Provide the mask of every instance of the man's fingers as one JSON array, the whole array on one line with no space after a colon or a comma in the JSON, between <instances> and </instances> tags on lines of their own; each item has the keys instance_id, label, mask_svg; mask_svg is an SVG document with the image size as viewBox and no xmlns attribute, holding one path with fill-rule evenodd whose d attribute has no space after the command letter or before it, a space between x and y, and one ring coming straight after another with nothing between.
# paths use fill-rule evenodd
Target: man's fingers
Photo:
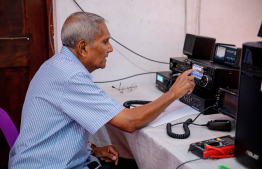
<instances>
[{"instance_id":1,"label":"man's fingers","mask_svg":"<svg viewBox=\"0 0 262 169\"><path fill-rule=\"evenodd\" d=\"M107 162L111 162L116 161L117 157L114 155L110 153L106 153L105 155L104 153L103 159Z\"/></svg>"},{"instance_id":2,"label":"man's fingers","mask_svg":"<svg viewBox=\"0 0 262 169\"><path fill-rule=\"evenodd\" d=\"M180 76L187 76L193 72L194 70L195 69L190 69L186 71Z\"/></svg>"},{"instance_id":3,"label":"man's fingers","mask_svg":"<svg viewBox=\"0 0 262 169\"><path fill-rule=\"evenodd\" d=\"M187 76L187 79L191 81L194 81L194 76Z\"/></svg>"},{"instance_id":4,"label":"man's fingers","mask_svg":"<svg viewBox=\"0 0 262 169\"><path fill-rule=\"evenodd\" d=\"M94 151L94 155L98 158L99 158L104 161L108 162L112 163L110 162L115 162L115 165L119 164L118 163L119 158L119 154L115 148L111 145L110 146L100 147L96 147Z\"/></svg>"},{"instance_id":5,"label":"man's fingers","mask_svg":"<svg viewBox=\"0 0 262 169\"><path fill-rule=\"evenodd\" d=\"M112 146L109 147L109 152L115 155L113 156L115 157L111 157L113 158L111 159L115 161L115 165L119 164L118 163L119 157L118 151L117 153L116 149Z\"/></svg>"},{"instance_id":6,"label":"man's fingers","mask_svg":"<svg viewBox=\"0 0 262 169\"><path fill-rule=\"evenodd\" d=\"M191 94L193 91L193 89L189 89L189 92L188 90L187 94Z\"/></svg>"},{"instance_id":7,"label":"man's fingers","mask_svg":"<svg viewBox=\"0 0 262 169\"><path fill-rule=\"evenodd\" d=\"M113 146L109 146L108 149L109 152L117 156L118 156L118 152L116 150Z\"/></svg>"},{"instance_id":8,"label":"man's fingers","mask_svg":"<svg viewBox=\"0 0 262 169\"><path fill-rule=\"evenodd\" d=\"M100 160L107 162L114 162L110 159L106 158L100 158Z\"/></svg>"}]
</instances>

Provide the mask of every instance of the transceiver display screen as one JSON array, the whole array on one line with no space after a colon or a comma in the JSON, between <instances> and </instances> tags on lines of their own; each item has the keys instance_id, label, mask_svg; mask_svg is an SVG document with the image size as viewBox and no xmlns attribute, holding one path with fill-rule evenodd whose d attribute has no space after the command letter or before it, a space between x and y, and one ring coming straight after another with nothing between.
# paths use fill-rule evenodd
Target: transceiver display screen
<instances>
[{"instance_id":1,"label":"transceiver display screen","mask_svg":"<svg viewBox=\"0 0 262 169\"><path fill-rule=\"evenodd\" d=\"M193 67L191 68L195 69L195 71L191 73L191 75L198 79L202 79L204 71L203 68L204 67L196 64L193 64Z\"/></svg>"},{"instance_id":2,"label":"transceiver display screen","mask_svg":"<svg viewBox=\"0 0 262 169\"><path fill-rule=\"evenodd\" d=\"M216 56L220 58L225 57L226 49L225 47L217 46L216 51Z\"/></svg>"},{"instance_id":3,"label":"transceiver display screen","mask_svg":"<svg viewBox=\"0 0 262 169\"><path fill-rule=\"evenodd\" d=\"M159 75L157 75L157 80L163 83L163 76Z\"/></svg>"},{"instance_id":4,"label":"transceiver display screen","mask_svg":"<svg viewBox=\"0 0 262 169\"><path fill-rule=\"evenodd\" d=\"M222 139L225 141L226 141L231 144L234 145L235 140L231 139L233 138L227 137L219 137Z\"/></svg>"},{"instance_id":5,"label":"transceiver display screen","mask_svg":"<svg viewBox=\"0 0 262 169\"><path fill-rule=\"evenodd\" d=\"M231 94L235 92L228 93L230 92L225 92L222 99L222 102L220 110L222 113L227 115L233 118L236 118L237 110L238 100L238 96L235 94Z\"/></svg>"}]
</instances>

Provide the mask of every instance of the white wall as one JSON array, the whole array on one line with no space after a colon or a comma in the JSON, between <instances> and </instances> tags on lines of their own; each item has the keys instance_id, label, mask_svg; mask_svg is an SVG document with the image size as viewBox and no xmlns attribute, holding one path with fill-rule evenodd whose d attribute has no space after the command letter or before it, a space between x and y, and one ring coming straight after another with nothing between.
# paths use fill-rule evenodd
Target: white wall
<instances>
[{"instance_id":1,"label":"white wall","mask_svg":"<svg viewBox=\"0 0 262 169\"><path fill-rule=\"evenodd\" d=\"M216 38L218 43L227 43L234 44L241 48L243 42L252 41L262 41L257 35L262 19L261 0L187 0L118 0L77 0L78 4L82 7L84 11L95 13L102 16L108 21L107 25L112 37L134 51L148 58L164 62L169 62L170 57L181 57L184 41L185 31L192 34L198 34L211 37ZM122 78L140 73L160 71L165 71L169 70L169 65L152 62L141 58L120 46L112 40L110 41L115 51L109 55L107 62L107 67L93 72L94 81L107 81ZM61 48L60 34L62 25L66 18L72 13L80 10L73 0L54 0L54 15L55 37L55 49L58 53ZM137 85L155 83L155 74L150 74L136 77L121 81L122 85L130 85L135 82ZM113 85L118 86L120 82L98 84L104 88L110 87ZM198 23L200 23L200 28L198 31ZM200 12L200 17L197 16Z\"/></svg>"}]
</instances>

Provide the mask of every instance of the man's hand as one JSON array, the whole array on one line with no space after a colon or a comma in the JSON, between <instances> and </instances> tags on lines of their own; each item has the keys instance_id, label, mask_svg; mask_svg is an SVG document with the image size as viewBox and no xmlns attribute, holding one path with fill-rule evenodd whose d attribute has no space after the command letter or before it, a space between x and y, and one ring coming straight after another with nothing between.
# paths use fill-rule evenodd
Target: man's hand
<instances>
[{"instance_id":1,"label":"man's hand","mask_svg":"<svg viewBox=\"0 0 262 169\"><path fill-rule=\"evenodd\" d=\"M115 165L119 164L118 163L119 158L119 154L115 148L111 145L110 146L100 147L96 147L92 148L94 152L93 155L100 159L105 161L107 162L111 162L115 161Z\"/></svg>"},{"instance_id":2,"label":"man's hand","mask_svg":"<svg viewBox=\"0 0 262 169\"><path fill-rule=\"evenodd\" d=\"M190 69L190 70L185 71L183 74L178 77L172 87L171 87L169 91L174 93L174 94L176 98L180 98L181 97L187 93L188 94L192 93L193 90L195 86L194 79L194 77L192 76L187 76L194 71L194 69Z\"/></svg>"}]
</instances>

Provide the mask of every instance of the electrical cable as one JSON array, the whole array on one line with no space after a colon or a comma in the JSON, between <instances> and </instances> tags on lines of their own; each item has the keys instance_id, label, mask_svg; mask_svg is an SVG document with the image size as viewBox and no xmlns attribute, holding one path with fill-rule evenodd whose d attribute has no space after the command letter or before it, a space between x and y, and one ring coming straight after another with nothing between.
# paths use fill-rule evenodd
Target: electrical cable
<instances>
[{"instance_id":1,"label":"electrical cable","mask_svg":"<svg viewBox=\"0 0 262 169\"><path fill-rule=\"evenodd\" d=\"M193 120L190 118L188 119L184 122L177 123L175 124L167 123L166 127L167 135L173 138L180 139L185 139L189 137L190 135L190 131L188 126L191 124L196 125L202 126L206 126L206 124L194 124L193 122L202 114L207 110L211 108L216 107L216 105L213 105L208 107L197 115L197 117ZM183 128L185 132L184 134L179 134L173 133L171 127L179 124L183 124Z\"/></svg>"},{"instance_id":2,"label":"electrical cable","mask_svg":"<svg viewBox=\"0 0 262 169\"><path fill-rule=\"evenodd\" d=\"M185 25L184 24L185 27L184 32L184 36L186 36L187 30L187 0L185 0L185 21L184 19ZM182 56L183 56L183 55L182 54Z\"/></svg>"},{"instance_id":3,"label":"electrical cable","mask_svg":"<svg viewBox=\"0 0 262 169\"><path fill-rule=\"evenodd\" d=\"M184 35L186 38L187 30L187 0L185 0L184 9L185 12L184 17L184 23L185 21L184 26ZM182 53L182 58L184 55L182 51Z\"/></svg>"},{"instance_id":4,"label":"electrical cable","mask_svg":"<svg viewBox=\"0 0 262 169\"><path fill-rule=\"evenodd\" d=\"M76 1L77 0L74 0L75 4L82 10L83 13L84 11Z\"/></svg>"},{"instance_id":5,"label":"electrical cable","mask_svg":"<svg viewBox=\"0 0 262 169\"><path fill-rule=\"evenodd\" d=\"M170 64L166 62L157 61L152 59L150 59L139 54L130 49L124 45L113 38L111 36L112 41L113 40L120 45L131 52L137 55L138 56L139 56L147 60L154 62L165 64ZM76 1L77 0L74 0L74 1L79 8L84 12L84 11Z\"/></svg>"},{"instance_id":6,"label":"electrical cable","mask_svg":"<svg viewBox=\"0 0 262 169\"><path fill-rule=\"evenodd\" d=\"M158 73L156 72L146 72L148 73L143 73L137 74L123 78L114 80L107 81L93 82L96 83L105 83L114 82L127 79L130 78L141 75L149 74L154 73Z\"/></svg>"},{"instance_id":7,"label":"electrical cable","mask_svg":"<svg viewBox=\"0 0 262 169\"><path fill-rule=\"evenodd\" d=\"M206 145L205 148L207 151L210 150L216 150L217 153L221 153L222 154L215 155L211 155L210 158L213 159L225 158L229 158L234 157L234 154L225 154L225 152L220 149L213 146Z\"/></svg>"},{"instance_id":8,"label":"electrical cable","mask_svg":"<svg viewBox=\"0 0 262 169\"><path fill-rule=\"evenodd\" d=\"M191 124L198 125L193 123L201 114L202 114L207 110L211 108L212 108L217 106L213 105L211 106L210 106L205 109L196 116L194 120L193 119ZM177 125L185 122L179 122L181 123L172 124L171 126ZM202 125L202 124L201 123L201 125ZM204 125L204 124L203 123L203 125ZM206 124L205 123L205 125L206 125Z\"/></svg>"},{"instance_id":9,"label":"electrical cable","mask_svg":"<svg viewBox=\"0 0 262 169\"><path fill-rule=\"evenodd\" d=\"M136 67L145 72L151 72L148 70L146 70L135 63L121 52L113 45L111 43L112 48L113 46L114 51L118 52L121 56L125 58L125 59Z\"/></svg>"},{"instance_id":10,"label":"electrical cable","mask_svg":"<svg viewBox=\"0 0 262 169\"><path fill-rule=\"evenodd\" d=\"M169 63L165 62L156 61L145 57L133 51L122 44L114 39L114 38L111 37L112 41L113 40L120 45L133 53L143 58L154 62L166 64L170 64ZM148 72L146 73L136 74L131 76L115 80L107 81L93 82L96 83L106 83L118 81L130 78L137 76L142 75L153 73L158 73L156 72ZM84 12L84 11L81 7L76 1L77 0L73 0L78 7Z\"/></svg>"},{"instance_id":11,"label":"electrical cable","mask_svg":"<svg viewBox=\"0 0 262 169\"><path fill-rule=\"evenodd\" d=\"M130 106L135 107L137 107L132 104L144 105L150 103L151 101L137 100L129 100L131 101L127 101L123 103L123 106L130 109L132 107Z\"/></svg>"},{"instance_id":12,"label":"electrical cable","mask_svg":"<svg viewBox=\"0 0 262 169\"><path fill-rule=\"evenodd\" d=\"M198 11L198 35L200 35L200 11L201 7L200 9L201 4L201 0L199 0Z\"/></svg>"},{"instance_id":13,"label":"electrical cable","mask_svg":"<svg viewBox=\"0 0 262 169\"><path fill-rule=\"evenodd\" d=\"M130 49L119 42L113 38L111 36L112 41L113 40L120 45L131 52L137 55L138 56L139 56L147 60L154 62L165 64L170 64L166 62L157 61L152 59L150 59L139 54Z\"/></svg>"},{"instance_id":14,"label":"electrical cable","mask_svg":"<svg viewBox=\"0 0 262 169\"><path fill-rule=\"evenodd\" d=\"M201 126L207 126L207 124L199 124L191 123L192 125Z\"/></svg>"},{"instance_id":15,"label":"electrical cable","mask_svg":"<svg viewBox=\"0 0 262 169\"><path fill-rule=\"evenodd\" d=\"M53 54L55 54L55 53L52 42L51 36L51 32L50 28L51 24L50 25L51 19L51 14L53 2L53 0L51 0L51 2L49 12L49 36L50 44Z\"/></svg>"},{"instance_id":16,"label":"electrical cable","mask_svg":"<svg viewBox=\"0 0 262 169\"><path fill-rule=\"evenodd\" d=\"M199 159L190 160L183 163L179 165L176 169L177 169L183 165L190 162L196 161L204 158L197 158Z\"/></svg>"}]
</instances>

